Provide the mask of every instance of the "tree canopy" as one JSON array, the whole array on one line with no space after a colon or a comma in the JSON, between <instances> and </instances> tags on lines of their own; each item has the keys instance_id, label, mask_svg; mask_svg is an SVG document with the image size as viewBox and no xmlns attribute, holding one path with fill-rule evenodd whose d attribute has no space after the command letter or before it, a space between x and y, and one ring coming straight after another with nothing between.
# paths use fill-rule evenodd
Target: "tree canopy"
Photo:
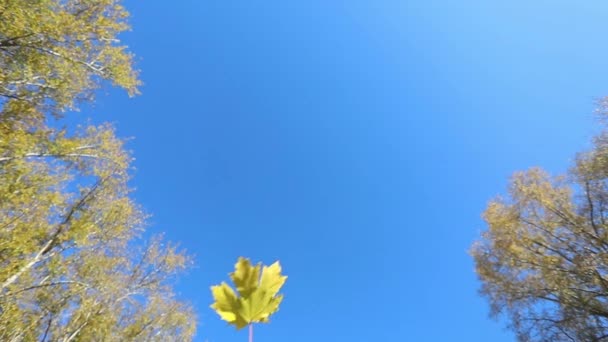
<instances>
[{"instance_id":1,"label":"tree canopy","mask_svg":"<svg viewBox=\"0 0 608 342\"><path fill-rule=\"evenodd\" d=\"M79 100L92 100L93 92L105 80L125 89L131 94L137 94L137 87L140 83L137 72L133 67L132 56L118 40L118 35L128 28L127 21L128 13L117 0L0 0L0 97L4 98L2 111L5 118L9 113L22 116L36 112L43 112L57 114L67 109L73 109Z\"/></svg>"},{"instance_id":2,"label":"tree canopy","mask_svg":"<svg viewBox=\"0 0 608 342\"><path fill-rule=\"evenodd\" d=\"M508 196L491 201L483 215L488 227L472 248L478 275L482 283L481 293L488 298L494 315L505 314L520 341L600 341L608 338L608 130L605 125L603 132L595 138L593 148L578 155L574 164L566 175L555 177L538 168L516 173L510 183Z\"/></svg>"},{"instance_id":3,"label":"tree canopy","mask_svg":"<svg viewBox=\"0 0 608 342\"><path fill-rule=\"evenodd\" d=\"M190 306L176 299L173 290L173 278L190 263L190 259L174 245L165 242L159 237L148 239L144 233L146 215L133 199L128 185L131 157L110 125L84 126L79 128L59 129L62 113L77 108L78 101L92 101L94 91L106 81L123 88L130 94L136 94L139 81L132 63L133 57L117 39L118 34L128 28L126 21L128 14L118 0L0 0L0 341L60 341L137 340L182 341L191 339L195 330L194 315Z\"/></svg>"}]
</instances>

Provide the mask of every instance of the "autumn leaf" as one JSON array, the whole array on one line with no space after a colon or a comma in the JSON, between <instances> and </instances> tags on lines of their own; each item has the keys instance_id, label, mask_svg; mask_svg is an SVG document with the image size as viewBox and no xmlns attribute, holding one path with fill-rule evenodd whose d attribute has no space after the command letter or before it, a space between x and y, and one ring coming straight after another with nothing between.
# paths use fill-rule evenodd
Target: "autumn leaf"
<instances>
[{"instance_id":1,"label":"autumn leaf","mask_svg":"<svg viewBox=\"0 0 608 342\"><path fill-rule=\"evenodd\" d=\"M212 286L212 294L216 301L212 306L214 309L222 319L234 325L239 329L245 327L248 323L238 315L241 304L238 298L232 288L223 281L220 286Z\"/></svg>"},{"instance_id":2,"label":"autumn leaf","mask_svg":"<svg viewBox=\"0 0 608 342\"><path fill-rule=\"evenodd\" d=\"M235 271L230 274L231 279L235 285L238 292L242 297L249 297L253 291L257 288L259 280L260 268L262 267L259 265L253 266L249 260L245 258L239 258L235 266Z\"/></svg>"},{"instance_id":3,"label":"autumn leaf","mask_svg":"<svg viewBox=\"0 0 608 342\"><path fill-rule=\"evenodd\" d=\"M281 267L278 261L269 266L253 265L248 259L240 257L235 266L235 271L229 274L236 288L236 292L226 283L210 287L215 301L211 306L222 319L233 325L239 330L253 323L267 323L271 315L277 311L282 300L283 296L278 293L288 277L281 274Z\"/></svg>"}]
</instances>

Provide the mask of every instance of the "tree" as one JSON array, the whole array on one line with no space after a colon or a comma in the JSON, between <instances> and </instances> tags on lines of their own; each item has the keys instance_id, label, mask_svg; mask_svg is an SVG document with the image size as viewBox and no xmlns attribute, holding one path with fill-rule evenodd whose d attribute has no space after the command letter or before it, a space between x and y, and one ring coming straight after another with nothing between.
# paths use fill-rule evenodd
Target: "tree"
<instances>
[{"instance_id":1,"label":"tree","mask_svg":"<svg viewBox=\"0 0 608 342\"><path fill-rule=\"evenodd\" d=\"M490 300L493 315L505 314L520 341L593 341L608 340L608 131L605 127L603 132L596 137L592 149L577 156L575 164L566 176L552 177L542 170L537 168L515 174L510 184L508 197L496 199L490 202L483 216L489 228L472 247L477 273L482 283L481 293Z\"/></svg>"},{"instance_id":2,"label":"tree","mask_svg":"<svg viewBox=\"0 0 608 342\"><path fill-rule=\"evenodd\" d=\"M174 277L190 263L190 259L174 245L165 243L158 236L147 240L143 234L146 216L134 201L128 186L131 157L110 125L82 127L75 131L56 128L62 113L75 108L78 102L92 100L93 91L107 80L135 95L139 81L131 63L132 58L115 38L126 27L127 13L116 0L0 0L0 190L0 341L127 341L131 340L184 341L191 339L196 327L191 307L175 298L172 288Z\"/></svg>"},{"instance_id":3,"label":"tree","mask_svg":"<svg viewBox=\"0 0 608 342\"><path fill-rule=\"evenodd\" d=\"M38 114L39 118L44 111L56 115L67 109L74 109L78 101L91 100L95 89L106 80L125 89L132 95L137 93L137 87L140 83L132 66L132 56L116 37L128 28L126 21L128 14L118 0L0 0L0 97L4 98L2 111L5 118L11 113L19 116Z\"/></svg>"}]
</instances>

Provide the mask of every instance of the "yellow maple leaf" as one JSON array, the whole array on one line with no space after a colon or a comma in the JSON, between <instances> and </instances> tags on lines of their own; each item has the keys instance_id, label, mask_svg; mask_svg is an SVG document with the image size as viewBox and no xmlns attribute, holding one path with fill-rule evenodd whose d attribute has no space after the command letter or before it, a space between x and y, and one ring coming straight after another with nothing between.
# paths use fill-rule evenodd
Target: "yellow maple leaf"
<instances>
[{"instance_id":1,"label":"yellow maple leaf","mask_svg":"<svg viewBox=\"0 0 608 342\"><path fill-rule=\"evenodd\" d=\"M271 315L277 311L282 300L283 296L278 293L288 277L281 274L281 267L278 261L269 266L253 265L247 258L240 257L235 266L235 271L229 274L236 288L236 292L225 282L211 287L213 297L215 301L211 306L222 319L240 329L254 323L267 323Z\"/></svg>"}]
</instances>

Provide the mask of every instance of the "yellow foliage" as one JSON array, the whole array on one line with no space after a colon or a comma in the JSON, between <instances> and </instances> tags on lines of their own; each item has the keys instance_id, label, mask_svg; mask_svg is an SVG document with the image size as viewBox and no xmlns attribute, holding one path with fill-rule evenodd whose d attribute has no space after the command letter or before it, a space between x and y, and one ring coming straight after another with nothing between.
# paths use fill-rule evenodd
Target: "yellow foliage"
<instances>
[{"instance_id":1,"label":"yellow foliage","mask_svg":"<svg viewBox=\"0 0 608 342\"><path fill-rule=\"evenodd\" d=\"M210 287L215 301L211 306L221 318L239 329L243 328L252 323L267 323L271 314L277 312L283 296L278 293L288 277L281 275L281 267L278 261L269 266L264 266L260 264L253 266L247 258L239 258L235 266L235 270L230 276L237 289L236 293L229 285L223 282L219 285Z\"/></svg>"},{"instance_id":2,"label":"yellow foliage","mask_svg":"<svg viewBox=\"0 0 608 342\"><path fill-rule=\"evenodd\" d=\"M165 246L158 238L148 241L141 238L146 216L132 199L128 185L131 158L109 124L82 128L72 133L49 126L49 118L74 107L79 101L89 100L96 88L106 82L111 82L133 94L137 93L138 80L131 56L117 40L117 35L127 29L127 13L118 0L0 0L0 341L97 341L186 341L192 338L196 326L191 307L174 298L170 280L188 265L189 259L174 246Z\"/></svg>"},{"instance_id":3,"label":"yellow foliage","mask_svg":"<svg viewBox=\"0 0 608 342\"><path fill-rule=\"evenodd\" d=\"M596 138L593 150L579 155L574 166L566 176L552 177L546 172L538 168L516 173L511 180L508 199L499 198L490 202L483 216L488 228L473 246L471 252L475 260L477 273L482 283L481 293L489 299L494 315L505 313L510 320L510 325L522 341L558 341L567 340L588 341L601 340L608 334L608 242L608 129Z\"/></svg>"}]
</instances>

